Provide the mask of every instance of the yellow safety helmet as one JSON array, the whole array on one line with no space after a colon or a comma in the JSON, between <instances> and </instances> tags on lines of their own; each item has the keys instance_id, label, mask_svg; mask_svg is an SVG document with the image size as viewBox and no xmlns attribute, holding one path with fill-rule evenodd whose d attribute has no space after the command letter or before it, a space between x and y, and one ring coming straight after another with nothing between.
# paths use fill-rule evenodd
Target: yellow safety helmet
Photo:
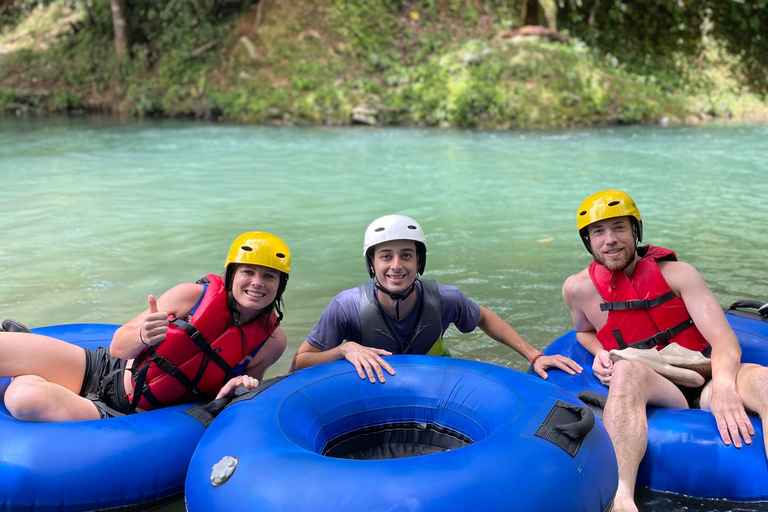
<instances>
[{"instance_id":1,"label":"yellow safety helmet","mask_svg":"<svg viewBox=\"0 0 768 512\"><path fill-rule=\"evenodd\" d=\"M631 217L635 225L637 233L637 242L642 242L642 219L639 211L631 197L623 191L617 190L605 190L592 195L583 201L577 212L577 228L584 244L588 251L592 254L587 227L593 223L606 219L625 216Z\"/></svg>"},{"instance_id":2,"label":"yellow safety helmet","mask_svg":"<svg viewBox=\"0 0 768 512\"><path fill-rule=\"evenodd\" d=\"M277 270L289 275L291 262L290 250L283 240L278 237L266 232L248 232L241 235L233 242L225 263L225 268L233 263L259 265Z\"/></svg>"}]
</instances>

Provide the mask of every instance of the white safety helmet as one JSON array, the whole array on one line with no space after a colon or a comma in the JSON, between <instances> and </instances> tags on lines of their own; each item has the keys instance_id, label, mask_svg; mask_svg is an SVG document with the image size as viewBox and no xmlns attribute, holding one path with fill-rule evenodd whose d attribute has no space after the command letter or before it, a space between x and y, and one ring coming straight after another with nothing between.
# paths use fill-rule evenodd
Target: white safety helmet
<instances>
[{"instance_id":1,"label":"white safety helmet","mask_svg":"<svg viewBox=\"0 0 768 512\"><path fill-rule=\"evenodd\" d=\"M418 273L423 275L426 263L426 244L422 228L414 219L401 215L389 215L377 219L370 224L365 232L363 253L370 278L374 276L371 251L372 247L381 243L396 240L413 240L416 245L418 264Z\"/></svg>"}]
</instances>

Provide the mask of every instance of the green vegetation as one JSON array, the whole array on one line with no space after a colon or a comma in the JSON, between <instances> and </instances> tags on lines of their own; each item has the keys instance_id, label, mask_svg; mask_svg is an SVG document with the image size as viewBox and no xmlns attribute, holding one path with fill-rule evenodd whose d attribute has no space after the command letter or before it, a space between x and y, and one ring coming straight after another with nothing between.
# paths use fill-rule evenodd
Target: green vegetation
<instances>
[{"instance_id":1,"label":"green vegetation","mask_svg":"<svg viewBox=\"0 0 768 512\"><path fill-rule=\"evenodd\" d=\"M694 120L714 116L766 115L768 104L764 96L766 41L759 36L768 0L752 0L748 10L736 9L724 14L701 0L684 3L643 0L636 6L614 1L563 0L556 14L560 28L574 36L564 43L534 36L503 38L499 35L522 25L521 3L496 0L242 0L126 0L131 59L116 60L109 0L17 0L0 9L0 111L58 112L83 110L132 115L182 116L264 123L329 124L363 123L491 128L537 127ZM725 31L723 18L738 28ZM749 34L751 43L733 34ZM675 4L669 12L657 7ZM659 14L650 20L650 9Z\"/></svg>"},{"instance_id":2,"label":"green vegetation","mask_svg":"<svg viewBox=\"0 0 768 512\"><path fill-rule=\"evenodd\" d=\"M676 1L654 0L615 1L585 0L561 0L562 8L558 10L558 24L591 46L614 54L636 71L646 71L658 69L676 69L681 56L693 60L703 53L707 44L714 40L733 56L729 63L733 72L749 87L763 93L768 92L768 82L765 69L768 64L768 40L763 36L768 25L768 0L696 0Z\"/></svg>"}]
</instances>

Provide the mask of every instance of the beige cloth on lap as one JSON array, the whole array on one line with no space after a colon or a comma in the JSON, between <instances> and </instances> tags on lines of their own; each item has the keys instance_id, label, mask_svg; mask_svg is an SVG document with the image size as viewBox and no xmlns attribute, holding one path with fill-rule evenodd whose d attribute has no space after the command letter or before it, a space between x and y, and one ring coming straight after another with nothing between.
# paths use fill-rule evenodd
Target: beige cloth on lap
<instances>
[{"instance_id":1,"label":"beige cloth on lap","mask_svg":"<svg viewBox=\"0 0 768 512\"><path fill-rule=\"evenodd\" d=\"M711 375L711 360L699 352L688 349L674 343L659 351L652 349L637 349L630 347L621 350L615 349L609 352L611 359L614 363L620 360L628 360L642 362L658 373L677 385L688 387L699 387L705 384L704 376Z\"/></svg>"}]
</instances>

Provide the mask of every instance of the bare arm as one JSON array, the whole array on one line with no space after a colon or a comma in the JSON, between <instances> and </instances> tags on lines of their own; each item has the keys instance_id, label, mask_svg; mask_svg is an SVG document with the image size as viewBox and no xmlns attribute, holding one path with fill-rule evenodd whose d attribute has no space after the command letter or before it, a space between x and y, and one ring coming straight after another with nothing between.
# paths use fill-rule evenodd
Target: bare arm
<instances>
[{"instance_id":1,"label":"bare arm","mask_svg":"<svg viewBox=\"0 0 768 512\"><path fill-rule=\"evenodd\" d=\"M697 328L712 347L713 383L720 387L731 387L735 389L737 375L740 367L741 349L736 336L729 324L717 300L698 271L687 263L677 262L675 266L666 265L664 274L673 290L677 290Z\"/></svg>"},{"instance_id":2,"label":"bare arm","mask_svg":"<svg viewBox=\"0 0 768 512\"><path fill-rule=\"evenodd\" d=\"M741 436L747 444L751 443L750 435L754 435L754 430L747 416L736 388L736 380L740 367L741 349L736 336L729 324L717 300L698 271L688 264L681 262L669 262L660 266L669 284L681 297L696 326L712 348L711 358L712 364L712 395L710 408L716 419L719 431L725 444L730 445L732 440L737 447L741 447Z\"/></svg>"},{"instance_id":3,"label":"bare arm","mask_svg":"<svg viewBox=\"0 0 768 512\"><path fill-rule=\"evenodd\" d=\"M110 353L115 357L126 359L131 359L138 355L147 345L155 345L165 339L165 334L168 324L167 319L170 314L180 318L186 317L196 303L203 291L203 286L191 283L185 283L176 286L166 292L157 301L151 294L148 299L149 308L130 321L116 330L110 346Z\"/></svg>"},{"instance_id":4,"label":"bare arm","mask_svg":"<svg viewBox=\"0 0 768 512\"><path fill-rule=\"evenodd\" d=\"M478 327L487 335L496 341L505 345L517 352L531 363L541 352L530 345L508 324L496 314L484 307L480 306L481 313L478 322ZM556 367L571 374L582 371L582 367L570 359L559 355L553 356L542 356L537 359L534 368L538 375L545 379L547 378L546 368Z\"/></svg>"},{"instance_id":5,"label":"bare arm","mask_svg":"<svg viewBox=\"0 0 768 512\"><path fill-rule=\"evenodd\" d=\"M256 357L250 362L245 371L245 374L230 379L220 390L215 398L217 399L227 396L234 396L235 390L238 386L242 386L247 389L252 389L258 386L260 380L262 380L267 369L278 360L283 353L287 345L287 341L285 333L279 328L277 328L259 351Z\"/></svg>"},{"instance_id":6,"label":"bare arm","mask_svg":"<svg viewBox=\"0 0 768 512\"><path fill-rule=\"evenodd\" d=\"M577 340L585 349L595 356L592 367L595 374L604 385L608 386L612 377L613 365L608 353L599 341L596 335L597 329L589 319L583 308L588 301L594 301L596 292L588 275L583 272L567 279L563 287L563 298L570 310Z\"/></svg>"},{"instance_id":7,"label":"bare arm","mask_svg":"<svg viewBox=\"0 0 768 512\"><path fill-rule=\"evenodd\" d=\"M295 369L297 370L337 360L344 359L341 347L341 345L329 350L323 351L315 347L305 340L298 349L295 360Z\"/></svg>"},{"instance_id":8,"label":"bare arm","mask_svg":"<svg viewBox=\"0 0 768 512\"><path fill-rule=\"evenodd\" d=\"M251 361L246 369L245 373L250 376L259 380L263 380L266 370L275 363L277 362L284 352L287 346L287 338L283 330L278 327L257 354L255 358Z\"/></svg>"}]
</instances>

